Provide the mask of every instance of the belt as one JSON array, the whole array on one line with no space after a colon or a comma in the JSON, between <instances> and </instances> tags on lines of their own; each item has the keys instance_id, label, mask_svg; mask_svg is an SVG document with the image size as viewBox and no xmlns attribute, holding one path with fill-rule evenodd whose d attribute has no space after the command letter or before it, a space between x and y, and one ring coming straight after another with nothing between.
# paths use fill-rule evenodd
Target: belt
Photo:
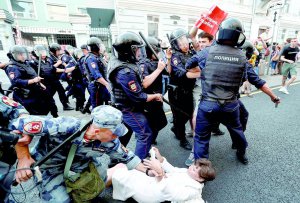
<instances>
[{"instance_id":1,"label":"belt","mask_svg":"<svg viewBox=\"0 0 300 203\"><path fill-rule=\"evenodd\" d=\"M202 98L202 100L209 101L217 102L221 104L229 103L237 101L236 97L235 99L218 99L207 97L204 98Z\"/></svg>"}]
</instances>

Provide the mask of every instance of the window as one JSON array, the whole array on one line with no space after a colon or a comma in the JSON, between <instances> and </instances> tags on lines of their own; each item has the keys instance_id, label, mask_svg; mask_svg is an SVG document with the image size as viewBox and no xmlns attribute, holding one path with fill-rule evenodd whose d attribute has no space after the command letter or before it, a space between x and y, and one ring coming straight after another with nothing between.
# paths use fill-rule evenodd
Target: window
<instances>
[{"instance_id":1,"label":"window","mask_svg":"<svg viewBox=\"0 0 300 203\"><path fill-rule=\"evenodd\" d=\"M47 4L48 19L50 20L63 21L68 21L68 12L66 6L62 5Z\"/></svg>"},{"instance_id":2,"label":"window","mask_svg":"<svg viewBox=\"0 0 300 203\"><path fill-rule=\"evenodd\" d=\"M18 18L25 18L34 19L36 18L34 10L33 0L10 0L13 12L15 17Z\"/></svg>"},{"instance_id":3,"label":"window","mask_svg":"<svg viewBox=\"0 0 300 203\"><path fill-rule=\"evenodd\" d=\"M148 24L148 36L157 37L158 37L158 31L159 17L157 16L149 15L147 16Z\"/></svg>"},{"instance_id":4,"label":"window","mask_svg":"<svg viewBox=\"0 0 300 203\"><path fill-rule=\"evenodd\" d=\"M286 30L287 29L283 29L281 35L281 39L284 41L285 40Z\"/></svg>"}]
</instances>

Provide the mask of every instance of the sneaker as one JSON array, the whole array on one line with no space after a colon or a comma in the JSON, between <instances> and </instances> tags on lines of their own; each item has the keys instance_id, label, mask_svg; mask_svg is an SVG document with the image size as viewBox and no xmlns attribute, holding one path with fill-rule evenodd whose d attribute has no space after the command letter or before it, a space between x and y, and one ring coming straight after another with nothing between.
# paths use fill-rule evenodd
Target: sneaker
<instances>
[{"instance_id":1,"label":"sneaker","mask_svg":"<svg viewBox=\"0 0 300 203\"><path fill-rule=\"evenodd\" d=\"M190 166L194 163L195 159L194 158L194 154L195 153L191 152L188 158L185 162L185 165L189 167Z\"/></svg>"},{"instance_id":2,"label":"sneaker","mask_svg":"<svg viewBox=\"0 0 300 203\"><path fill-rule=\"evenodd\" d=\"M286 94L290 94L289 93L286 87L282 87L278 90Z\"/></svg>"}]
</instances>

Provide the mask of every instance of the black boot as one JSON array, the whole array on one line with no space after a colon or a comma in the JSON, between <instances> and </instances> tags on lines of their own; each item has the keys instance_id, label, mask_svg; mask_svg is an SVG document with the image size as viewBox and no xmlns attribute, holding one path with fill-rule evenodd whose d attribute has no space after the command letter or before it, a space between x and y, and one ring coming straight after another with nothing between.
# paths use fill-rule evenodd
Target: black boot
<instances>
[{"instance_id":1,"label":"black boot","mask_svg":"<svg viewBox=\"0 0 300 203\"><path fill-rule=\"evenodd\" d=\"M59 117L57 112L55 113L51 113L53 117L54 118L55 118Z\"/></svg>"},{"instance_id":2,"label":"black boot","mask_svg":"<svg viewBox=\"0 0 300 203\"><path fill-rule=\"evenodd\" d=\"M246 151L244 150L237 150L236 155L239 161L244 164L247 165L248 163L248 159L246 155Z\"/></svg>"},{"instance_id":3,"label":"black boot","mask_svg":"<svg viewBox=\"0 0 300 203\"><path fill-rule=\"evenodd\" d=\"M76 102L76 106L75 110L77 111L81 111L85 108L83 108L83 104L79 102Z\"/></svg>"},{"instance_id":4,"label":"black boot","mask_svg":"<svg viewBox=\"0 0 300 203\"><path fill-rule=\"evenodd\" d=\"M220 136L226 134L218 128L214 130L213 130L211 134L214 136Z\"/></svg>"},{"instance_id":5,"label":"black boot","mask_svg":"<svg viewBox=\"0 0 300 203\"><path fill-rule=\"evenodd\" d=\"M80 110L82 114L89 113L87 114L91 114L91 112L89 108L89 107L86 106Z\"/></svg>"},{"instance_id":6,"label":"black boot","mask_svg":"<svg viewBox=\"0 0 300 203\"><path fill-rule=\"evenodd\" d=\"M192 150L192 146L191 145L187 139L182 139L184 140L180 140L180 146L185 149L188 150Z\"/></svg>"},{"instance_id":7,"label":"black boot","mask_svg":"<svg viewBox=\"0 0 300 203\"><path fill-rule=\"evenodd\" d=\"M74 110L73 106L72 108L67 102L65 105L64 103L63 110Z\"/></svg>"}]
</instances>

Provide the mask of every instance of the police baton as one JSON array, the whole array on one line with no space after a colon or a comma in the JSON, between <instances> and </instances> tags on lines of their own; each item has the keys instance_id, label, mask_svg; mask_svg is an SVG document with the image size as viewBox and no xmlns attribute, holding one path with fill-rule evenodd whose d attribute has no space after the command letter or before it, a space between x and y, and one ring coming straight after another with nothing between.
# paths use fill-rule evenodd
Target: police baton
<instances>
[{"instance_id":1,"label":"police baton","mask_svg":"<svg viewBox=\"0 0 300 203\"><path fill-rule=\"evenodd\" d=\"M40 76L41 62L41 57L42 57L40 53L39 52L39 56L37 57L39 57L38 66L38 72L37 73L39 78Z\"/></svg>"},{"instance_id":2,"label":"police baton","mask_svg":"<svg viewBox=\"0 0 300 203\"><path fill-rule=\"evenodd\" d=\"M146 39L142 32L139 32L139 34L147 46L151 51L153 55L154 55L157 60L159 60L159 58L157 54L153 49L152 47Z\"/></svg>"},{"instance_id":3,"label":"police baton","mask_svg":"<svg viewBox=\"0 0 300 203\"><path fill-rule=\"evenodd\" d=\"M163 97L162 98L163 102L164 102L170 106L171 107L180 112L188 117L191 117L191 115L190 115L184 111L173 104L171 103Z\"/></svg>"}]
</instances>

